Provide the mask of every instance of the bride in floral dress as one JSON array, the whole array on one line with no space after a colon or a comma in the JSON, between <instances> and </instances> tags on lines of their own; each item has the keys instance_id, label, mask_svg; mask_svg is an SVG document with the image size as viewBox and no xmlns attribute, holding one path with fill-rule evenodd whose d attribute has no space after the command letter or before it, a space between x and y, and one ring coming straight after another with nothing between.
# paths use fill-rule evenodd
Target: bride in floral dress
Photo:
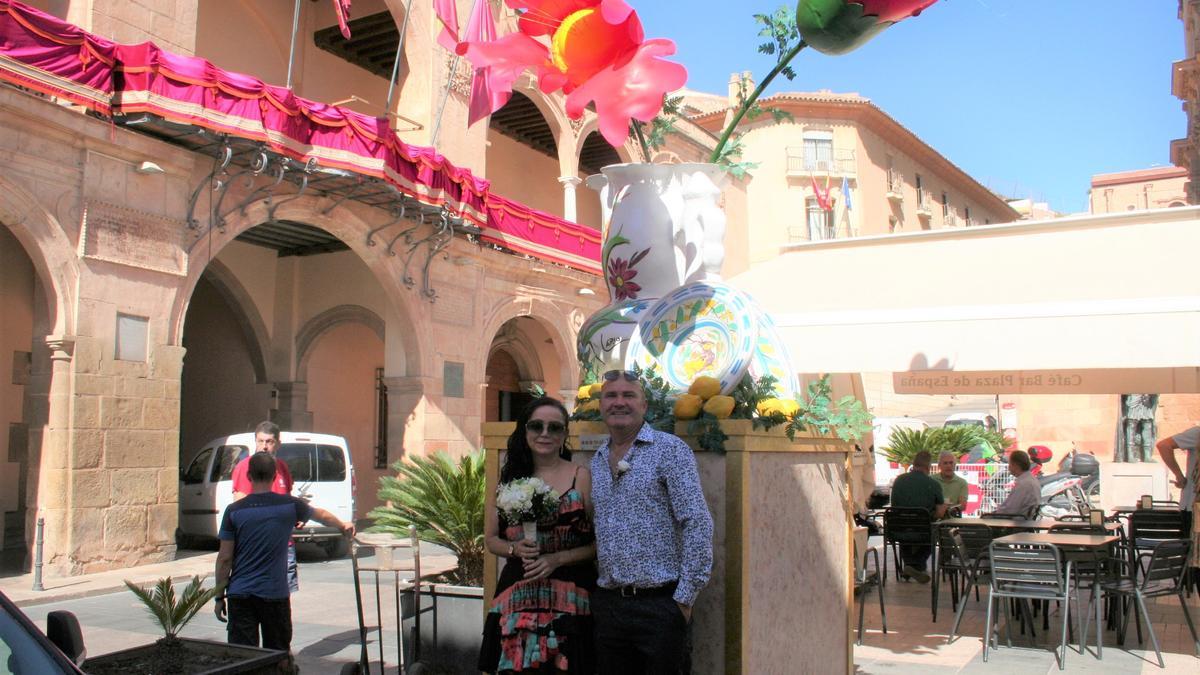
<instances>
[{"instance_id":1,"label":"bride in floral dress","mask_svg":"<svg viewBox=\"0 0 1200 675\"><path fill-rule=\"evenodd\" d=\"M527 477L539 478L560 494L557 512L538 524L536 543L524 539L522 523L508 523L496 507L495 494L489 494L485 514L485 544L492 553L506 559L486 621L478 666L483 672L590 673L594 671L590 594L596 586L595 547L590 498L591 477L587 467L571 463L571 452L566 444L568 414L561 401L544 396L531 402L523 411L508 442L506 459L500 475L500 484Z\"/></svg>"}]
</instances>

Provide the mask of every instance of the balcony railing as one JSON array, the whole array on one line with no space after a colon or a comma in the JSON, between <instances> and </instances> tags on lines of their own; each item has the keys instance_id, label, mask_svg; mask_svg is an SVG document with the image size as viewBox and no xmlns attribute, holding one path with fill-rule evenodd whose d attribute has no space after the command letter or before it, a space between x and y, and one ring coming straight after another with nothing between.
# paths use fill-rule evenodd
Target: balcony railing
<instances>
[{"instance_id":1,"label":"balcony railing","mask_svg":"<svg viewBox=\"0 0 1200 675\"><path fill-rule=\"evenodd\" d=\"M853 176L856 170L855 150L842 148L820 148L806 153L804 147L794 146L787 148L787 171L789 176L794 177L806 176L810 174L819 175L829 174Z\"/></svg>"},{"instance_id":2,"label":"balcony railing","mask_svg":"<svg viewBox=\"0 0 1200 675\"><path fill-rule=\"evenodd\" d=\"M957 215L953 214L947 214L944 218L944 227L961 227L963 223Z\"/></svg>"},{"instance_id":3,"label":"balcony railing","mask_svg":"<svg viewBox=\"0 0 1200 675\"><path fill-rule=\"evenodd\" d=\"M919 217L927 219L932 217L932 198L927 190L922 188L917 190L917 205L916 210Z\"/></svg>"},{"instance_id":4,"label":"balcony railing","mask_svg":"<svg viewBox=\"0 0 1200 675\"><path fill-rule=\"evenodd\" d=\"M903 188L904 184L902 174L894 169L889 169L887 175L887 199L894 201L903 201Z\"/></svg>"}]
</instances>

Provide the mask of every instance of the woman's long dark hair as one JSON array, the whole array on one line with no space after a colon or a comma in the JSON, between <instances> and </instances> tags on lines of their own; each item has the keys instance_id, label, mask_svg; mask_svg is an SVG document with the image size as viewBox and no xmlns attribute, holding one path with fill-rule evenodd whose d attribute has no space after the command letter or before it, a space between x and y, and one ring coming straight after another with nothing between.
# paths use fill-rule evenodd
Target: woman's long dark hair
<instances>
[{"instance_id":1,"label":"woman's long dark hair","mask_svg":"<svg viewBox=\"0 0 1200 675\"><path fill-rule=\"evenodd\" d=\"M508 439L506 458L500 474L500 483L506 483L513 480L533 476L534 468L532 451L527 440L526 426L532 415L539 408L549 406L557 409L562 413L564 424L568 424L559 456L568 461L571 461L572 454L567 441L569 434L569 415L564 405L558 400L547 396L543 396L532 401L524 408L518 417L516 427Z\"/></svg>"}]
</instances>

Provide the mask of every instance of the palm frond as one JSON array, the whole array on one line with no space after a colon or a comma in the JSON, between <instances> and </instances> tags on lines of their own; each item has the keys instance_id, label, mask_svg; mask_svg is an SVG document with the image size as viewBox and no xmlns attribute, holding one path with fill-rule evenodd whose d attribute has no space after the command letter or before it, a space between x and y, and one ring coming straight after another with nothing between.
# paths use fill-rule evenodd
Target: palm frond
<instances>
[{"instance_id":1,"label":"palm frond","mask_svg":"<svg viewBox=\"0 0 1200 675\"><path fill-rule=\"evenodd\" d=\"M392 465L397 475L380 478L379 498L387 504L371 511L370 516L376 520L371 530L406 537L410 525L417 528L419 538L447 547L458 556L459 563L454 575L461 583L479 584L482 580L484 495L485 487L484 456L482 451L463 456L457 463L446 453L438 453L425 457L413 457Z\"/></svg>"},{"instance_id":2,"label":"palm frond","mask_svg":"<svg viewBox=\"0 0 1200 675\"><path fill-rule=\"evenodd\" d=\"M177 600L171 577L162 578L148 591L125 579L124 584L140 600L168 638L176 637L183 628L217 593L216 587L206 589L202 588L202 578L195 575Z\"/></svg>"}]
</instances>

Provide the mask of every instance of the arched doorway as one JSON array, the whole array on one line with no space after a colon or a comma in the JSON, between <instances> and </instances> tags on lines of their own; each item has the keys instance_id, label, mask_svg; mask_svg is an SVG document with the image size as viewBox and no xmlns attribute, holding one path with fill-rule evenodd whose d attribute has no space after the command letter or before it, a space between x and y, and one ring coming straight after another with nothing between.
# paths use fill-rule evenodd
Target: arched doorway
<instances>
[{"instance_id":1,"label":"arched doorway","mask_svg":"<svg viewBox=\"0 0 1200 675\"><path fill-rule=\"evenodd\" d=\"M334 233L298 221L273 221L245 229L219 248L193 290L183 322L182 342L186 350L181 397L181 466L186 466L193 454L212 438L250 430L264 418L275 422L285 431L309 431L346 437L358 485L356 517L363 517L376 503L377 477L385 472L389 459L386 400L382 385L389 357L397 375L406 373L405 332L399 327L394 345L385 343L387 328L400 326L401 320L375 270ZM398 449L404 439L396 438L390 444Z\"/></svg>"},{"instance_id":2,"label":"arched doorway","mask_svg":"<svg viewBox=\"0 0 1200 675\"><path fill-rule=\"evenodd\" d=\"M559 398L561 385L562 352L550 331L536 317L520 316L508 320L499 329L490 346L486 368L487 385L484 402L484 421L513 421L525 405L541 392Z\"/></svg>"},{"instance_id":3,"label":"arched doorway","mask_svg":"<svg viewBox=\"0 0 1200 675\"><path fill-rule=\"evenodd\" d=\"M0 381L0 519L0 572L20 572L26 569L26 530L28 477L30 465L29 433L31 426L27 387L33 374L33 342L35 319L35 296L40 293L39 282L32 262L22 246L6 227L0 226L0 368L5 374Z\"/></svg>"}]
</instances>

